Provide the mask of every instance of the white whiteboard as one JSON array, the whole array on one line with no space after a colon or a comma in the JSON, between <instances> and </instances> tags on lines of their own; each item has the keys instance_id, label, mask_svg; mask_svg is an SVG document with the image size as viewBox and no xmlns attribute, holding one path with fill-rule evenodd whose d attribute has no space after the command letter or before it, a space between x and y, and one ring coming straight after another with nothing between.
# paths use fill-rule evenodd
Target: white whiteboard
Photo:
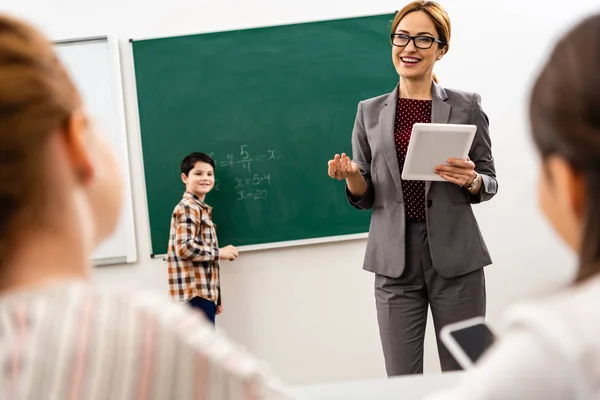
<instances>
[{"instance_id":1,"label":"white whiteboard","mask_svg":"<svg viewBox=\"0 0 600 400\"><path fill-rule=\"evenodd\" d=\"M101 37L54 42L59 56L65 65L81 94L87 110L99 128L99 133L105 135L116 154L124 181L124 193L122 213L115 233L101 244L93 256L94 264L101 265L135 262L137 258L130 179L130 174L122 89L118 48L118 41L111 37Z\"/></svg>"}]
</instances>

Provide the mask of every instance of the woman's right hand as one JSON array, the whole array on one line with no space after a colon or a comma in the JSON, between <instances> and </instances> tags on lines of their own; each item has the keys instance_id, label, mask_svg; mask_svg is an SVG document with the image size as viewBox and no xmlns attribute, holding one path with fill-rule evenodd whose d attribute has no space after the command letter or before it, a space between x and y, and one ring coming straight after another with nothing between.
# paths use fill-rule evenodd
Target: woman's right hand
<instances>
[{"instance_id":1,"label":"woman's right hand","mask_svg":"<svg viewBox=\"0 0 600 400\"><path fill-rule=\"evenodd\" d=\"M352 161L345 153L342 153L340 157L339 153L335 155L333 160L328 160L328 175L332 178L339 180L355 177L361 175L358 165Z\"/></svg>"}]
</instances>

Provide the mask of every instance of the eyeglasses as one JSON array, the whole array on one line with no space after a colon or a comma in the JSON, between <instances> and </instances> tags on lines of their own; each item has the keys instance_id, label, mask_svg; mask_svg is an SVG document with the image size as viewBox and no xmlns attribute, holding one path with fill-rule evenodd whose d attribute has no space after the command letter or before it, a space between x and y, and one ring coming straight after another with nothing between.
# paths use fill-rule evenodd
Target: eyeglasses
<instances>
[{"instance_id":1,"label":"eyeglasses","mask_svg":"<svg viewBox=\"0 0 600 400\"><path fill-rule=\"evenodd\" d=\"M446 44L442 41L437 39L429 36L411 36L404 34L399 34L395 33L390 35L392 45L399 47L406 47L412 39L416 48L423 49L428 49L436 42L442 45Z\"/></svg>"}]
</instances>

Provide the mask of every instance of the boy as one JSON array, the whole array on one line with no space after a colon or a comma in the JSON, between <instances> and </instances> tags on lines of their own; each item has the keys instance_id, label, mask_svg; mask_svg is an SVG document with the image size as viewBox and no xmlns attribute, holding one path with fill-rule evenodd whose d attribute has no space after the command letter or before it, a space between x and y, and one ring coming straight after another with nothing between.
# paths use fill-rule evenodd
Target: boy
<instances>
[{"instance_id":1,"label":"boy","mask_svg":"<svg viewBox=\"0 0 600 400\"><path fill-rule=\"evenodd\" d=\"M211 220L212 208L205 204L205 196L214 188L214 160L207 154L195 152L186 156L181 163L181 178L185 186L185 192L182 199L175 207L172 215L167 259L169 275L170 297L174 300L188 303L193 307L202 311L214 325L216 315L222 312L219 269L219 259L228 260L235 260L239 254L231 244L219 250L215 226Z\"/></svg>"}]
</instances>

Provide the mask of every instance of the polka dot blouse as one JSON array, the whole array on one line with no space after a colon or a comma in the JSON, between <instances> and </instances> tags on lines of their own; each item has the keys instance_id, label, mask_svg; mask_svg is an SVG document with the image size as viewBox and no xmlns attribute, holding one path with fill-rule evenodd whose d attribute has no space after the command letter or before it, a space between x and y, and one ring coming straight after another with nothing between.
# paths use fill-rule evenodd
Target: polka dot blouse
<instances>
[{"instance_id":1,"label":"polka dot blouse","mask_svg":"<svg viewBox=\"0 0 600 400\"><path fill-rule=\"evenodd\" d=\"M431 123L432 100L420 100L400 98L397 106L394 131L396 148L400 169L400 174L402 174L403 167L413 126L416 123ZM417 221L425 221L426 217L425 210L425 181L408 181L402 180L402 187L403 191L405 215L408 220Z\"/></svg>"}]
</instances>

